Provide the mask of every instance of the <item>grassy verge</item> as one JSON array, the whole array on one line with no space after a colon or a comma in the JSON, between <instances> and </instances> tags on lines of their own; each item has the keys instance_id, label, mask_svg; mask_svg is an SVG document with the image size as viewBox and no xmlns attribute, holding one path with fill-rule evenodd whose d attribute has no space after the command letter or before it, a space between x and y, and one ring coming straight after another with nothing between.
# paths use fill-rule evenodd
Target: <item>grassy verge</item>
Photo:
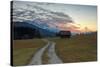
<instances>
[{"instance_id":1,"label":"grassy verge","mask_svg":"<svg viewBox=\"0 0 100 67\"><path fill-rule=\"evenodd\" d=\"M51 40L55 42L56 42L56 51L57 55L61 58L64 63L75 62L79 62L92 61L96 61L97 59L97 39L96 34L91 34L89 35L81 35L73 36L72 38L68 39L65 38L65 39L58 38L50 39Z\"/></svg>"},{"instance_id":2,"label":"grassy verge","mask_svg":"<svg viewBox=\"0 0 100 67\"><path fill-rule=\"evenodd\" d=\"M42 58L42 64L48 64L49 56L48 58L47 50L46 50L43 55Z\"/></svg>"},{"instance_id":3,"label":"grassy verge","mask_svg":"<svg viewBox=\"0 0 100 67\"><path fill-rule=\"evenodd\" d=\"M33 55L39 48L43 47L46 43L40 39L31 39L27 40L13 40L13 63L15 66L20 65L27 65L31 59Z\"/></svg>"}]
</instances>

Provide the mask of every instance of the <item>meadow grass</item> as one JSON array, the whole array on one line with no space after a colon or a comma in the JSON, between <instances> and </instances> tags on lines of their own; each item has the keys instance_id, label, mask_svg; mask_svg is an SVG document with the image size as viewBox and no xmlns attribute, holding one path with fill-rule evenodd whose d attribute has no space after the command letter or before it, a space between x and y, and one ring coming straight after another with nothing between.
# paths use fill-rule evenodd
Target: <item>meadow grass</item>
<instances>
[{"instance_id":1,"label":"meadow grass","mask_svg":"<svg viewBox=\"0 0 100 67\"><path fill-rule=\"evenodd\" d=\"M47 48L45 52L44 50L44 53L42 57L42 64L48 64L50 62L48 61L49 59L47 51Z\"/></svg>"},{"instance_id":2,"label":"meadow grass","mask_svg":"<svg viewBox=\"0 0 100 67\"><path fill-rule=\"evenodd\" d=\"M45 45L46 43L40 39L30 39L26 40L13 40L13 64L14 66L21 65L27 65L31 60L31 59L37 50Z\"/></svg>"},{"instance_id":3,"label":"meadow grass","mask_svg":"<svg viewBox=\"0 0 100 67\"><path fill-rule=\"evenodd\" d=\"M91 34L87 35L80 35L74 36L70 38L53 38L49 40L56 42L56 51L57 55L61 58L64 63L75 62L79 62L92 61L96 61L97 59L97 38L96 34Z\"/></svg>"},{"instance_id":4,"label":"meadow grass","mask_svg":"<svg viewBox=\"0 0 100 67\"><path fill-rule=\"evenodd\" d=\"M73 36L70 38L59 38L61 37L47 38L47 39L56 43L56 51L57 55L61 58L64 63L77 62L81 62L92 61L96 61L97 59L97 35L95 34L91 34L87 35L79 35ZM16 65L27 65L30 61L33 56L37 50L47 44L47 42L42 41L44 40L38 39L29 39L27 40L13 40L13 64ZM45 64L48 64L48 61L49 59L47 55L47 48L42 57L43 62L41 63Z\"/></svg>"}]
</instances>

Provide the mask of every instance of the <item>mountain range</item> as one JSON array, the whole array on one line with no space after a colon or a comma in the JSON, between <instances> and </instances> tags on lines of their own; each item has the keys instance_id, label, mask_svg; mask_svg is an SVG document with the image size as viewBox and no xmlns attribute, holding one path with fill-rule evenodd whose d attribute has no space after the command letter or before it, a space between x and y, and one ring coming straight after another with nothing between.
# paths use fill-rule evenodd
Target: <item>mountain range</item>
<instances>
[{"instance_id":1,"label":"mountain range","mask_svg":"<svg viewBox=\"0 0 100 67\"><path fill-rule=\"evenodd\" d=\"M12 12L13 22L25 22L37 27L42 29L42 32L44 28L44 31L48 30L50 34L50 32L56 33L60 31L59 26L58 28L58 24L63 23L73 23L72 18L68 15L61 12L58 12L52 11L42 7L43 6L38 5L38 3L24 2L24 3L20 1L21 2L17 1L15 1L14 0L12 9L13 11Z\"/></svg>"}]
</instances>

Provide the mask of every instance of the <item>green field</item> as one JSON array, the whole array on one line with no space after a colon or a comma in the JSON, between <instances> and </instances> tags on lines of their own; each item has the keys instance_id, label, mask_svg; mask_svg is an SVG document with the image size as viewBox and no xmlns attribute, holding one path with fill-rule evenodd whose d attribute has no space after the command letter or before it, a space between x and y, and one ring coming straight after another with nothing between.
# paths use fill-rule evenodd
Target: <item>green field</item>
<instances>
[{"instance_id":1,"label":"green field","mask_svg":"<svg viewBox=\"0 0 100 67\"><path fill-rule=\"evenodd\" d=\"M87 35L77 35L70 38L58 38L60 37L54 38L49 38L47 39L56 43L56 51L57 55L61 58L64 63L77 62L93 61L96 61L97 59L97 35L95 34L91 34ZM40 39L30 39L28 40L13 40L13 61L14 59L13 64L16 65L27 65L30 61L34 53L40 48L47 44L47 43ZM43 64L47 64L49 57L48 59L47 55L46 51L47 52L46 50L44 54L43 57Z\"/></svg>"},{"instance_id":2,"label":"green field","mask_svg":"<svg viewBox=\"0 0 100 67\"><path fill-rule=\"evenodd\" d=\"M61 59L62 59L64 63L75 62L79 62L92 61L96 61L97 59L97 35L95 34L90 34L86 35L81 35L73 36L72 38L68 39L63 39L59 38L49 39L51 40L55 42L56 42L56 52Z\"/></svg>"},{"instance_id":3,"label":"green field","mask_svg":"<svg viewBox=\"0 0 100 67\"><path fill-rule=\"evenodd\" d=\"M43 47L46 43L40 39L31 39L29 40L13 40L13 65L27 65L29 62L29 60L30 62L33 55L39 48Z\"/></svg>"}]
</instances>

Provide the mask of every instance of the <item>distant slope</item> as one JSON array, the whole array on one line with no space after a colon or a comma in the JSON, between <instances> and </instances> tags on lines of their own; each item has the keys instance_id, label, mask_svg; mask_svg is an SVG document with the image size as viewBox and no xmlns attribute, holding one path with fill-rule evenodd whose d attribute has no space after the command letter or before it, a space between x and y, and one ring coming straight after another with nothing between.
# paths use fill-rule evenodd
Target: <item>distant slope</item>
<instances>
[{"instance_id":1,"label":"distant slope","mask_svg":"<svg viewBox=\"0 0 100 67\"><path fill-rule=\"evenodd\" d=\"M44 37L51 37L56 36L56 33L54 32L49 31L51 30L41 28L33 24L29 24L28 22L14 22L13 25L13 27L27 27L35 29L39 31L41 36Z\"/></svg>"}]
</instances>

